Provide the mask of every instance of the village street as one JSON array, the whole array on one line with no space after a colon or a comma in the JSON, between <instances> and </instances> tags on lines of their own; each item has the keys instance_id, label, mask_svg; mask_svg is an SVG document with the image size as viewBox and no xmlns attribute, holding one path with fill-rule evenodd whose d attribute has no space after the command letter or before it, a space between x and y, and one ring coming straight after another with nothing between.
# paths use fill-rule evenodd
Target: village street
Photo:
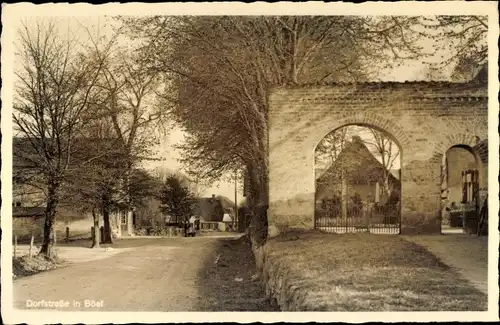
<instances>
[{"instance_id":1,"label":"village street","mask_svg":"<svg viewBox=\"0 0 500 325\"><path fill-rule=\"evenodd\" d=\"M113 255L109 258L73 264L62 268L14 280L14 308L33 309L27 305L37 301L68 301L70 306L53 309L62 310L113 311L187 311L220 310L218 306L224 310L269 310L259 281L252 277L253 268L245 263L253 263L252 257L247 250L238 254L223 254L229 250L244 249L242 240L235 241L230 238L197 237L193 238L156 238L126 239L119 241L114 245L117 249L128 248L125 252ZM223 262L227 258L231 259L236 258L241 259L240 263L232 261ZM237 297L241 288L241 302ZM74 305L75 301L80 303L79 307Z\"/></svg>"}]
</instances>

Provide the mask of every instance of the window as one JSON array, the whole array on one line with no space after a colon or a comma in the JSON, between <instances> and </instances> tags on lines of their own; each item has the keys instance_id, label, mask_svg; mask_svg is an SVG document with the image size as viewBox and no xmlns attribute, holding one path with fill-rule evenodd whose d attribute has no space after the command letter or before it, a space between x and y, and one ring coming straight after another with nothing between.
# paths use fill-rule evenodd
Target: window
<instances>
[{"instance_id":1,"label":"window","mask_svg":"<svg viewBox=\"0 0 500 325\"><path fill-rule=\"evenodd\" d=\"M478 175L479 175L477 170L467 170L462 172L463 189L463 194L462 203L470 203L475 202L477 198L478 182Z\"/></svg>"},{"instance_id":2,"label":"window","mask_svg":"<svg viewBox=\"0 0 500 325\"><path fill-rule=\"evenodd\" d=\"M127 223L127 217L126 213L121 213L120 218L121 219L121 223L122 225L126 225Z\"/></svg>"}]
</instances>

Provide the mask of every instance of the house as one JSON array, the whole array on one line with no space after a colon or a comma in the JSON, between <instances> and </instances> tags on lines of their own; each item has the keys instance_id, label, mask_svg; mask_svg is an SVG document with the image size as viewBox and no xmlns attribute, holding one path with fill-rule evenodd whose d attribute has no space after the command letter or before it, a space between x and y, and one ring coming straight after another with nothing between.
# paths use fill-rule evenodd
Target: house
<instances>
[{"instance_id":1,"label":"house","mask_svg":"<svg viewBox=\"0 0 500 325\"><path fill-rule=\"evenodd\" d=\"M226 197L212 195L212 197L206 198L199 198L195 200L194 207L194 215L200 217L200 221L211 222L223 222L224 214L228 214L233 220L235 214L234 211L234 203Z\"/></svg>"},{"instance_id":2,"label":"house","mask_svg":"<svg viewBox=\"0 0 500 325\"><path fill-rule=\"evenodd\" d=\"M340 200L342 191L342 184L344 180L348 199L358 196L362 203L371 202L376 202L383 204L389 200L382 190L384 182L385 168L373 155L363 142L360 137L354 136L350 142L348 142L333 164L327 168L319 171L317 169L316 186L316 203L317 207L326 201L331 200ZM394 194L400 193L400 183L399 170L390 170L388 177L389 186Z\"/></svg>"},{"instance_id":3,"label":"house","mask_svg":"<svg viewBox=\"0 0 500 325\"><path fill-rule=\"evenodd\" d=\"M153 226L167 223L167 217L162 211L161 207L161 203L159 199L152 197L147 199L144 203L136 208L135 215L135 227L148 226Z\"/></svg>"}]
</instances>

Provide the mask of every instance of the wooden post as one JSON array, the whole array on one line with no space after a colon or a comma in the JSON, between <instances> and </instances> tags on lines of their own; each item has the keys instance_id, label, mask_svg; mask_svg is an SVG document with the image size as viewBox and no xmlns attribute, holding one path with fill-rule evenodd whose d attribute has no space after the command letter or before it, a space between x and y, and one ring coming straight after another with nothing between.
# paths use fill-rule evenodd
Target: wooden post
<instances>
[{"instance_id":1,"label":"wooden post","mask_svg":"<svg viewBox=\"0 0 500 325\"><path fill-rule=\"evenodd\" d=\"M15 236L14 239L14 258L16 258L17 254L17 236Z\"/></svg>"},{"instance_id":2,"label":"wooden post","mask_svg":"<svg viewBox=\"0 0 500 325\"><path fill-rule=\"evenodd\" d=\"M238 227L238 214L237 197L237 169L235 172L235 185L234 192L235 200L234 209L233 223L233 227L239 228Z\"/></svg>"},{"instance_id":3,"label":"wooden post","mask_svg":"<svg viewBox=\"0 0 500 325\"><path fill-rule=\"evenodd\" d=\"M31 260L32 256L32 251L34 243L34 236L32 235L31 237L29 249L29 257Z\"/></svg>"},{"instance_id":4,"label":"wooden post","mask_svg":"<svg viewBox=\"0 0 500 325\"><path fill-rule=\"evenodd\" d=\"M66 240L65 238L66 242L69 242L69 227L66 227Z\"/></svg>"},{"instance_id":5,"label":"wooden post","mask_svg":"<svg viewBox=\"0 0 500 325\"><path fill-rule=\"evenodd\" d=\"M54 228L53 232L54 236L53 234L53 244L52 248L51 257L55 257L57 254L56 255L56 250L57 238L56 231Z\"/></svg>"}]
</instances>

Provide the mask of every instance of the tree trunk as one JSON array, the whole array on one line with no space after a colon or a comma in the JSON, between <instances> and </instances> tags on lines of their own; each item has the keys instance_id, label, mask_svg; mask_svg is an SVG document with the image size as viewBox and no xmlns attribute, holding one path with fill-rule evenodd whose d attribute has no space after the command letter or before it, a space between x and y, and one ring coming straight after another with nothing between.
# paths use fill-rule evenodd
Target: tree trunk
<instances>
[{"instance_id":1,"label":"tree trunk","mask_svg":"<svg viewBox=\"0 0 500 325\"><path fill-rule=\"evenodd\" d=\"M131 210L130 209L127 213L127 231L129 236L133 235L133 234L134 212Z\"/></svg>"},{"instance_id":2,"label":"tree trunk","mask_svg":"<svg viewBox=\"0 0 500 325\"><path fill-rule=\"evenodd\" d=\"M249 204L251 211L251 215L250 236L253 244L257 247L264 245L267 239L268 231L268 221L267 217L268 201L268 193L267 174L263 167L263 164L257 166L253 165L249 166L250 193Z\"/></svg>"},{"instance_id":3,"label":"tree trunk","mask_svg":"<svg viewBox=\"0 0 500 325\"><path fill-rule=\"evenodd\" d=\"M58 203L58 196L59 182L50 179L48 189L47 205L45 211L45 218L44 227L43 240L39 254L42 254L46 256L51 256L51 250L53 242L54 229L54 225L56 217L56 210Z\"/></svg>"},{"instance_id":4,"label":"tree trunk","mask_svg":"<svg viewBox=\"0 0 500 325\"><path fill-rule=\"evenodd\" d=\"M106 243L111 244L113 243L111 228L110 223L110 215L109 208L106 204L103 210L103 221L104 233L102 241L102 243Z\"/></svg>"},{"instance_id":5,"label":"tree trunk","mask_svg":"<svg viewBox=\"0 0 500 325\"><path fill-rule=\"evenodd\" d=\"M126 217L127 219L127 229L128 235L132 235L133 233L133 212L134 210L133 205L132 198L130 194L132 165L131 161L127 161L126 164L126 168L124 180L126 192L127 215ZM130 156L130 148L126 151L128 152L128 156Z\"/></svg>"},{"instance_id":6,"label":"tree trunk","mask_svg":"<svg viewBox=\"0 0 500 325\"><path fill-rule=\"evenodd\" d=\"M93 223L93 225L94 233L92 237L93 241L92 244L92 248L100 248L100 235L99 214L98 216L95 212L95 209L92 209Z\"/></svg>"}]
</instances>

